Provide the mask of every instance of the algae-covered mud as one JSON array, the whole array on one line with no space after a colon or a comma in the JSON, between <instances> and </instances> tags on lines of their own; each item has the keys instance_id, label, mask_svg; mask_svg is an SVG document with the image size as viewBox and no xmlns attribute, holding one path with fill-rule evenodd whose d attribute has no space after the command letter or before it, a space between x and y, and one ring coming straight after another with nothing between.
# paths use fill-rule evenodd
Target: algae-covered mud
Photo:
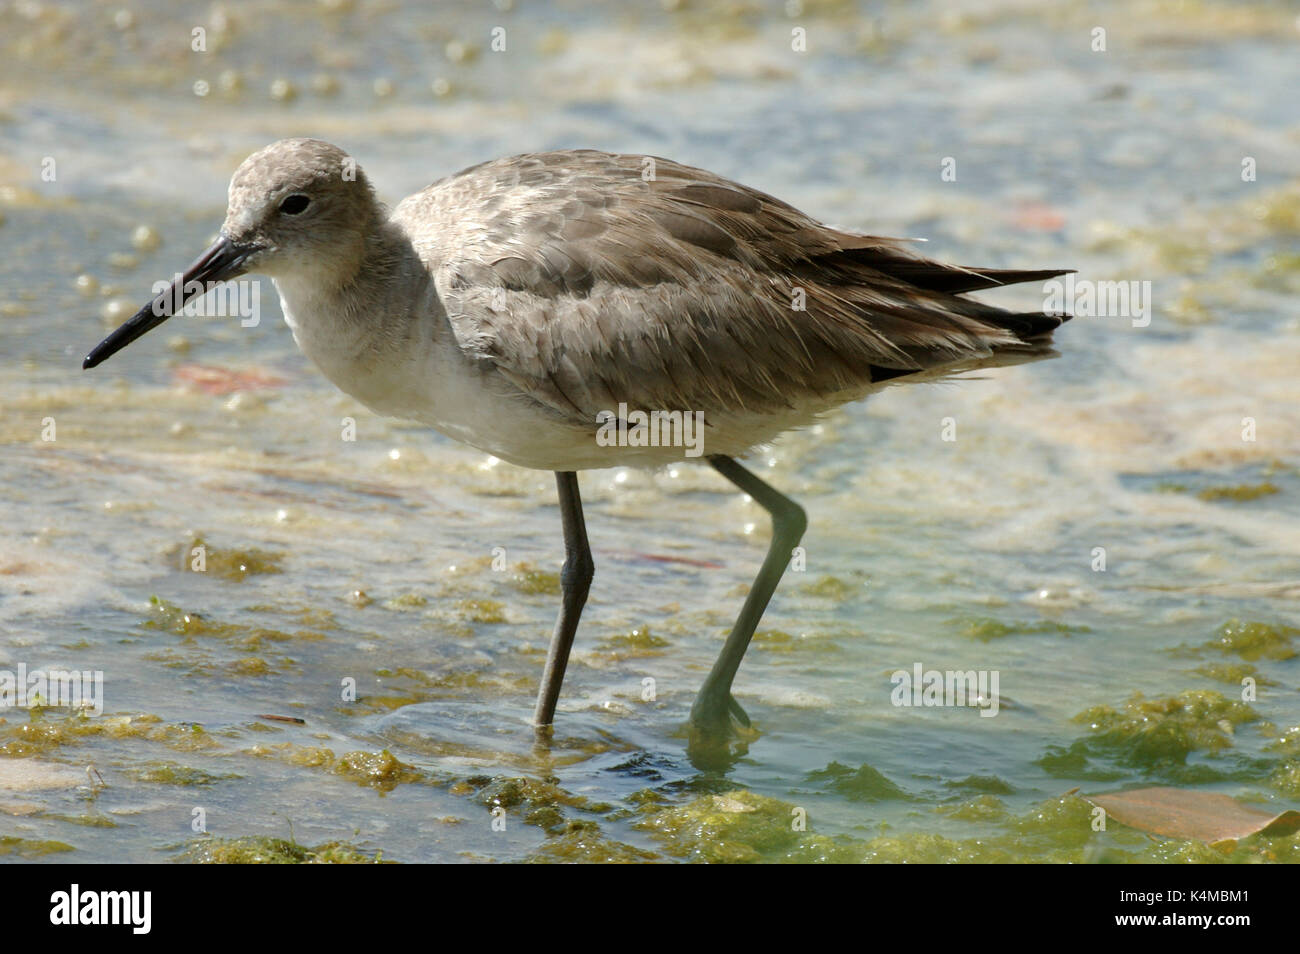
<instances>
[{"instance_id":1,"label":"algae-covered mud","mask_svg":"<svg viewBox=\"0 0 1300 954\"><path fill-rule=\"evenodd\" d=\"M1272 815L1300 807L1300 118L1300 10L1287 3L856 3L438 4L343 0L204 5L0 3L0 860L27 862L1298 862L1300 834L1262 833L1227 843L1154 836L1098 817L1088 795L1155 786L1224 794ZM528 725L559 595L563 551L553 475L514 468L412 424L378 418L335 389L296 351L269 280L254 284L258 317L178 317L90 373L79 369L85 352L203 249L222 221L229 173L255 148L299 134L333 140L354 154L389 204L446 174L497 155L578 146L671 157L753 185L842 228L925 239L927 255L982 267L1075 267L1072 283L987 294L988 301L1035 310L1051 295L1077 316L1056 335L1059 358L936 385L898 386L783 438L748 463L807 508L811 525L741 668L735 694L755 723L727 752L695 752L684 726L692 700L738 610L769 539L766 514L705 466L593 471L579 477L597 570L549 745Z\"/></svg>"}]
</instances>

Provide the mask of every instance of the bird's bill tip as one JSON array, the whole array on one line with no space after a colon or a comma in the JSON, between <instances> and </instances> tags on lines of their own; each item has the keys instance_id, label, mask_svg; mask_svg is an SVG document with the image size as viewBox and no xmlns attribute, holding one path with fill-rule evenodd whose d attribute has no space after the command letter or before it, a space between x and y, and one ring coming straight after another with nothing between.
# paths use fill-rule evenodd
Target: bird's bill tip
<instances>
[{"instance_id":1,"label":"bird's bill tip","mask_svg":"<svg viewBox=\"0 0 1300 954\"><path fill-rule=\"evenodd\" d=\"M147 304L93 348L83 360L82 369L92 369L171 317L191 300L205 293L210 285L237 277L244 272L243 266L250 255L259 250L257 246L236 243L222 235L192 263L184 273L177 275L170 285L162 290Z\"/></svg>"}]
</instances>

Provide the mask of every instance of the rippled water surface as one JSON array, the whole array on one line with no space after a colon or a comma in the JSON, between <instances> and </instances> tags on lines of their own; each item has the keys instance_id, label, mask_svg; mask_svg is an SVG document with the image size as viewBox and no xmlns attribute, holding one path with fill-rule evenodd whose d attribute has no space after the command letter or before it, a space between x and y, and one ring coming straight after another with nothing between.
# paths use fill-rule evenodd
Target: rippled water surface
<instances>
[{"instance_id":1,"label":"rippled water surface","mask_svg":"<svg viewBox=\"0 0 1300 954\"><path fill-rule=\"evenodd\" d=\"M1282 3L924 3L438 4L351 1L187 5L0 2L0 670L102 670L103 714L14 705L0 713L0 855L57 861L295 858L430 860L1300 860L1300 836L1249 839L1231 853L1090 825L1090 805L1070 794L1159 784L1222 792L1277 813L1300 804L1300 322L1299 6ZM553 476L504 465L420 427L376 417L328 384L295 349L269 280L261 283L262 323L180 317L89 373L82 355L206 244L222 220L228 175L251 150L289 134L328 138L352 152L389 203L452 171L498 155L574 146L670 156L762 188L839 227L928 239L927 255L977 266L1077 267L1081 279L1150 282L1151 320L1080 316L1057 335L1060 358L949 383L894 388L784 438L749 463L809 510L804 568L786 575L735 686L757 729L724 764L689 757L685 716L767 546L766 516L706 467L588 472L580 477L597 569L550 748L535 747L528 722L557 600L562 550ZM891 672L922 669L997 671L1000 709L892 705ZM1040 288L989 296L1010 306L1041 307Z\"/></svg>"}]
</instances>

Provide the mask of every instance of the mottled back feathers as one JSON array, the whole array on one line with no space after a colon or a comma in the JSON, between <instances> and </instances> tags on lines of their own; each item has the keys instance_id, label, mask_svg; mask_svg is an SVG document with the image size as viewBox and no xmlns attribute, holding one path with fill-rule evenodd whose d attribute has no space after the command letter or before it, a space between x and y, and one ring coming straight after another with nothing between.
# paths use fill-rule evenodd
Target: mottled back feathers
<instances>
[{"instance_id":1,"label":"mottled back feathers","mask_svg":"<svg viewBox=\"0 0 1300 954\"><path fill-rule=\"evenodd\" d=\"M860 395L880 383L913 374L993 364L1050 353L1045 342L1064 318L1040 313L1015 314L959 296L964 293L1011 283L1043 280L1064 272L958 268L918 258L898 240L846 233L824 226L776 198L670 160L583 150L527 155L485 163L443 180L402 202L393 215L431 271L458 345L474 360L484 362L526 396L577 424L593 425L597 411L626 403L632 408L758 414Z\"/></svg>"}]
</instances>

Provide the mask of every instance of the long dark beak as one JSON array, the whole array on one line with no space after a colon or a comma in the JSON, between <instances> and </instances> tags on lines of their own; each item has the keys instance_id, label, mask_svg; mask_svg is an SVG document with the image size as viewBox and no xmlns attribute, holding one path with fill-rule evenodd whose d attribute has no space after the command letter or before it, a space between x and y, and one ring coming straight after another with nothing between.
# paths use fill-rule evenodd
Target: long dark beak
<instances>
[{"instance_id":1,"label":"long dark beak","mask_svg":"<svg viewBox=\"0 0 1300 954\"><path fill-rule=\"evenodd\" d=\"M205 293L211 285L243 274L243 264L249 256L259 250L259 246L236 244L223 235L199 256L195 262L165 290L97 345L84 359L83 369L93 368L111 356L165 321L193 299Z\"/></svg>"}]
</instances>

